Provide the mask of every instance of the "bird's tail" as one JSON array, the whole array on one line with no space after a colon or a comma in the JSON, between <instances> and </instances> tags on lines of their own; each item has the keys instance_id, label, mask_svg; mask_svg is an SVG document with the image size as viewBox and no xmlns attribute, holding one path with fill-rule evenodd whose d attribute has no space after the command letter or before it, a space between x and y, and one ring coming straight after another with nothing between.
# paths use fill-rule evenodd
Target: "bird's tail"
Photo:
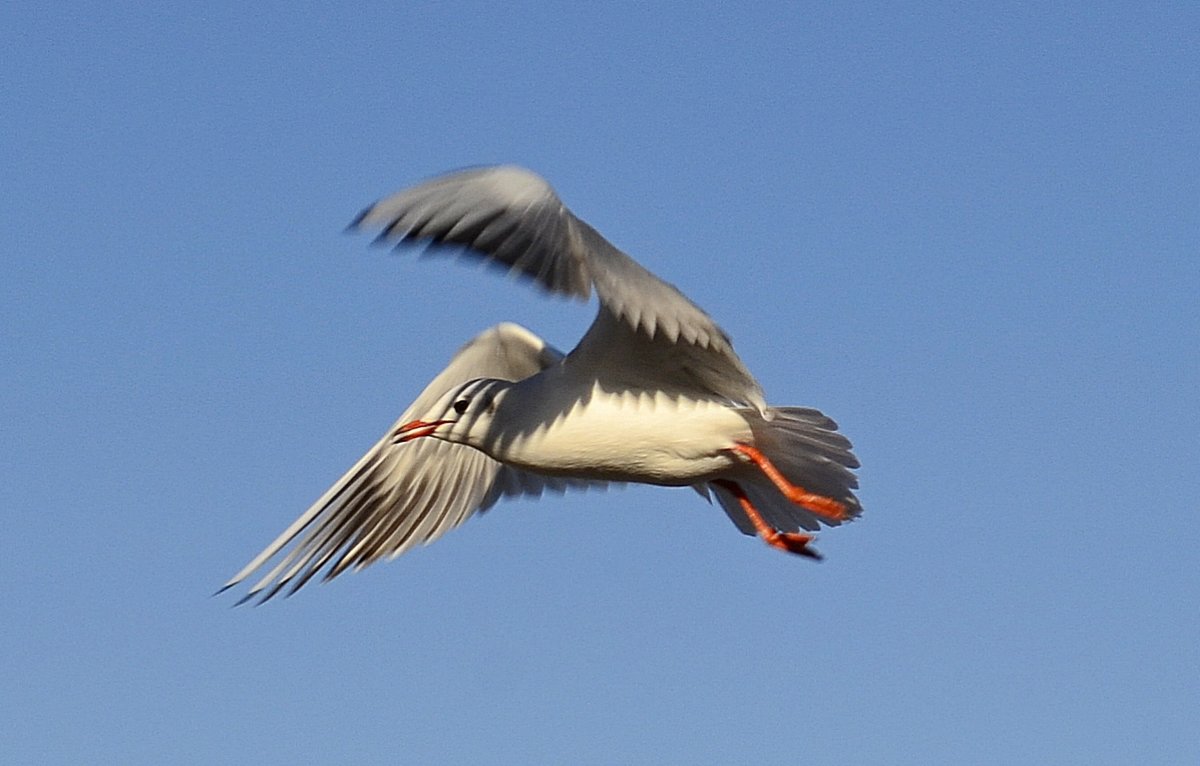
<instances>
[{"instance_id":1,"label":"bird's tail","mask_svg":"<svg viewBox=\"0 0 1200 766\"><path fill-rule=\"evenodd\" d=\"M848 439L837 432L837 424L818 410L798 407L772 408L773 417L768 421L753 408L738 410L750 422L757 448L779 469L787 480L808 492L836 500L846 507L846 521L856 517L863 511L854 491L859 486L853 470L859 466ZM750 501L768 523L780 531L817 530L822 522L831 525L841 523L816 516L804 508L789 501L758 467L749 466L736 480ZM722 507L742 532L752 535L756 532L740 503L729 490L710 482L706 488L714 494Z\"/></svg>"}]
</instances>

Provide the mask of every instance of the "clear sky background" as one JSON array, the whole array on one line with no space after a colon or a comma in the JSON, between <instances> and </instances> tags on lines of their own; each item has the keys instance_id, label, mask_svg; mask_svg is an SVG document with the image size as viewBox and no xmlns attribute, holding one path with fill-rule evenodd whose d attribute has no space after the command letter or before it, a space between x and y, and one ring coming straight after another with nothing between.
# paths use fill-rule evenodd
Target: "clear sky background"
<instances>
[{"instance_id":1,"label":"clear sky background","mask_svg":"<svg viewBox=\"0 0 1200 766\"><path fill-rule=\"evenodd\" d=\"M0 455L3 550L0 556L0 763L318 763L1193 764L1200 761L1200 262L1200 11L1194 3L962 4L579 4L521 3L9 3L1 9ZM860 454L864 518L821 536L822 564L780 554L745 536L690 491L641 487L504 504L428 547L261 608L230 608L237 596L210 594L355 461L468 336L501 320L516 320L569 350L595 312L458 263L393 255L341 230L370 201L437 172L492 161L523 163L548 177L575 212L717 317L775 403L818 406L838 420Z\"/></svg>"}]
</instances>

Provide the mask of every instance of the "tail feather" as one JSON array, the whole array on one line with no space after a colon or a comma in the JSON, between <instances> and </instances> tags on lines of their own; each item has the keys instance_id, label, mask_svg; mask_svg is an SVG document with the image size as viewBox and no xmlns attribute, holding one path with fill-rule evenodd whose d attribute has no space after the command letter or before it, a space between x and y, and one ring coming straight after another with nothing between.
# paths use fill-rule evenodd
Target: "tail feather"
<instances>
[{"instance_id":1,"label":"tail feather","mask_svg":"<svg viewBox=\"0 0 1200 766\"><path fill-rule=\"evenodd\" d=\"M761 418L755 409L740 410L750 423L755 436L755 446L770 459L789 481L807 491L837 500L846 506L848 521L861 514L862 508L854 492L859 483L852 469L860 467L848 439L837 431L837 423L820 412L811 408L783 407L773 409L774 418L768 420ZM839 523L821 519L786 499L766 476L755 470L736 479L750 500L766 521L780 531L817 530L822 523L833 526ZM753 535L755 530L735 497L717 485L710 483L708 487L732 521L743 533Z\"/></svg>"}]
</instances>

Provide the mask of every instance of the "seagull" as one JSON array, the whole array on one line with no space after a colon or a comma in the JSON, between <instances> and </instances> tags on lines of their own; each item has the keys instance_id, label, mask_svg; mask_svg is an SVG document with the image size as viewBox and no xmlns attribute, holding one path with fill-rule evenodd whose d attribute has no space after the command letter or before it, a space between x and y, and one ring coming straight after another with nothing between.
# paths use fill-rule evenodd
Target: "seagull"
<instances>
[{"instance_id":1,"label":"seagull","mask_svg":"<svg viewBox=\"0 0 1200 766\"><path fill-rule=\"evenodd\" d=\"M691 488L719 504L739 530L783 551L819 560L810 544L819 525L836 526L861 514L854 471L860 465L833 420L813 408L768 406L760 385L738 357L727 334L680 290L649 272L570 211L543 177L518 166L491 166L447 173L383 199L362 211L347 229L379 229L376 242L466 253L530 280L547 292L587 301L594 290L600 307L592 324L574 349L565 355L522 326L506 323L488 329L464 345L380 440L324 494L220 590L230 588L267 569L239 603L293 593L321 571L325 580L428 543L505 498L625 483Z\"/></svg>"}]
</instances>

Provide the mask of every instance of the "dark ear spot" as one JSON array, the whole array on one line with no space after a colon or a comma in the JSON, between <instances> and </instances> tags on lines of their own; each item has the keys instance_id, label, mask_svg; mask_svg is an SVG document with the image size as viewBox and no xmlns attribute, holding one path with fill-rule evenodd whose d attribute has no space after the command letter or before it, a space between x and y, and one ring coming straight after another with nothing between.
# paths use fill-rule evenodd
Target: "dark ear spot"
<instances>
[{"instance_id":1,"label":"dark ear spot","mask_svg":"<svg viewBox=\"0 0 1200 766\"><path fill-rule=\"evenodd\" d=\"M460 399L453 404L453 408L457 414L461 415L465 413L469 406L471 400L465 399Z\"/></svg>"}]
</instances>

